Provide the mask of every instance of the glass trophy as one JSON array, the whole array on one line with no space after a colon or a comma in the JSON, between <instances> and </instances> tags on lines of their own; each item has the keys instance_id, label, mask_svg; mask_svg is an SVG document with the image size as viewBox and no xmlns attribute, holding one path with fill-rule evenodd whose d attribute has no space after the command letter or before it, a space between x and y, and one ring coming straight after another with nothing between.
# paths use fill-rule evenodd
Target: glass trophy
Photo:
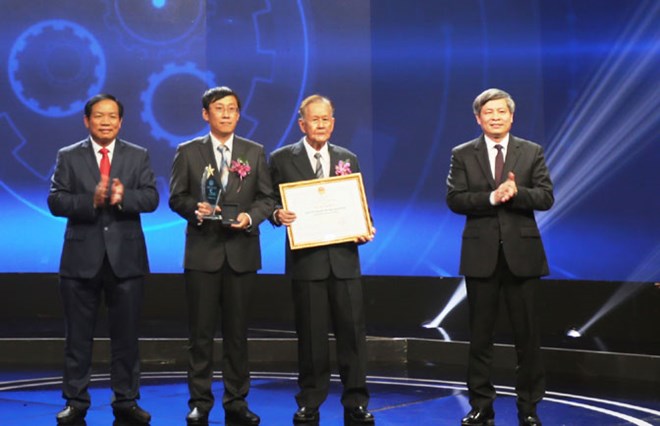
<instances>
[{"instance_id":1,"label":"glass trophy","mask_svg":"<svg viewBox=\"0 0 660 426\"><path fill-rule=\"evenodd\" d=\"M219 205L222 192L222 188L213 177L214 171L215 171L211 165L208 165L205 169L201 179L201 193L203 196L203 200L209 203L213 209L213 212L209 215L202 216L204 220L222 220L222 215L216 212L216 207Z\"/></svg>"}]
</instances>

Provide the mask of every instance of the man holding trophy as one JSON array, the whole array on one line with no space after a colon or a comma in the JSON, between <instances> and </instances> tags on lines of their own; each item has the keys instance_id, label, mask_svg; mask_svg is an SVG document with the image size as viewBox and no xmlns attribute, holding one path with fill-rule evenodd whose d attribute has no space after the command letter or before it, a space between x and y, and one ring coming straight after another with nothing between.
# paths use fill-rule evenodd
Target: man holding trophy
<instances>
[{"instance_id":1,"label":"man holding trophy","mask_svg":"<svg viewBox=\"0 0 660 426\"><path fill-rule=\"evenodd\" d=\"M213 369L213 347L217 321L220 315L223 340L223 363L224 393L222 400L227 424L258 425L261 419L248 408L246 399L250 385L247 345L247 327L246 323L248 295L261 265L259 225L274 210L273 189L265 158L263 146L234 134L240 115L241 104L237 95L228 87L214 87L205 92L202 99L202 117L210 126L210 134L179 144L175 155L170 182L169 207L187 221L184 266L189 322L189 356L188 377L190 410L186 418L187 424L207 424L209 413L215 403L211 388Z\"/></svg>"}]
</instances>

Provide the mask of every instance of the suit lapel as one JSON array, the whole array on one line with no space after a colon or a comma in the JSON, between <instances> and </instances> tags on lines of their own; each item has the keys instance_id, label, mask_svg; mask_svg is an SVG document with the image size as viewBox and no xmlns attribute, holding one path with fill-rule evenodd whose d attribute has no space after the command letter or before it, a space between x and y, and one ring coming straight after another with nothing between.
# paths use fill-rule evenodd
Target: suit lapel
<instances>
[{"instance_id":1,"label":"suit lapel","mask_svg":"<svg viewBox=\"0 0 660 426\"><path fill-rule=\"evenodd\" d=\"M331 177L336 176L335 169L334 165L338 164L339 160L339 155L334 146L334 145L328 143L328 148L330 156L330 164L329 177Z\"/></svg>"},{"instance_id":2,"label":"suit lapel","mask_svg":"<svg viewBox=\"0 0 660 426\"><path fill-rule=\"evenodd\" d=\"M509 172L513 170L517 161L520 156L520 143L518 139L512 135L510 135L508 146L507 148L508 150L505 161L503 170L503 174L502 181L506 180Z\"/></svg>"},{"instance_id":3,"label":"suit lapel","mask_svg":"<svg viewBox=\"0 0 660 426\"><path fill-rule=\"evenodd\" d=\"M243 140L237 136L234 136L234 139L231 153L231 157L228 163L231 168L232 161L238 160L239 158L246 159L246 146ZM239 188L240 181L240 177L237 173L233 173L229 171L228 176L227 185L225 193L230 193L237 192Z\"/></svg>"},{"instance_id":4,"label":"suit lapel","mask_svg":"<svg viewBox=\"0 0 660 426\"><path fill-rule=\"evenodd\" d=\"M219 168L214 155L213 146L210 136L207 135L201 142L198 146L200 156L202 161L202 165L200 167L200 174L203 173L204 169L207 165L211 165L215 171L213 175L213 178L220 187L221 185L219 173Z\"/></svg>"},{"instance_id":5,"label":"suit lapel","mask_svg":"<svg viewBox=\"0 0 660 426\"><path fill-rule=\"evenodd\" d=\"M89 137L82 145L83 149L82 154L83 160L88 170L94 181L98 182L100 179L100 174L99 165L96 159L96 154L94 151L94 147Z\"/></svg>"},{"instance_id":6,"label":"suit lapel","mask_svg":"<svg viewBox=\"0 0 660 426\"><path fill-rule=\"evenodd\" d=\"M475 141L474 144L475 151L475 155L483 173L488 182L492 189L496 189L496 187L488 156L487 147L484 136L483 135Z\"/></svg>"},{"instance_id":7,"label":"suit lapel","mask_svg":"<svg viewBox=\"0 0 660 426\"><path fill-rule=\"evenodd\" d=\"M302 176L304 180L308 180L316 178L314 171L307 155L304 145L304 138L292 147L293 164Z\"/></svg>"},{"instance_id":8,"label":"suit lapel","mask_svg":"<svg viewBox=\"0 0 660 426\"><path fill-rule=\"evenodd\" d=\"M121 172L124 166L126 159L124 154L125 146L121 140L117 139L115 142L115 146L111 164L110 178L111 182L113 178L117 178L123 174Z\"/></svg>"}]
</instances>

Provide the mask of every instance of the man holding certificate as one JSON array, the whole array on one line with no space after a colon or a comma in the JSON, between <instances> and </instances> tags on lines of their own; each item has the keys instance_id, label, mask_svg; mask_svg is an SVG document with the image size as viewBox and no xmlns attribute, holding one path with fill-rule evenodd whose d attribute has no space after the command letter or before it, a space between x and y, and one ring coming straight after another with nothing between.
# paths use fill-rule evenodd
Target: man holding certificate
<instances>
[{"instance_id":1,"label":"man holding certificate","mask_svg":"<svg viewBox=\"0 0 660 426\"><path fill-rule=\"evenodd\" d=\"M339 373L344 387L341 400L344 407L345 424L374 424L374 416L367 410L369 395L366 385L366 349L365 322L358 245L372 240L375 232L368 217L366 232L346 242L327 243L292 249L291 233L287 234L286 261L286 274L292 278L296 328L298 337L299 392L296 396L298 408L293 417L294 424L318 424L320 418L319 407L327 397L330 379L328 321L330 315L336 339ZM328 184L336 176L359 172L358 159L351 151L329 143L335 122L333 105L328 98L314 94L302 101L299 111L299 127L305 135L299 142L280 148L272 153L270 159L271 175L278 203L271 219L275 224L291 227L298 218L294 209L288 210L279 185L330 177ZM326 192L321 184L317 192ZM332 205L325 210L331 211L336 207Z\"/></svg>"},{"instance_id":2,"label":"man holding certificate","mask_svg":"<svg viewBox=\"0 0 660 426\"><path fill-rule=\"evenodd\" d=\"M209 413L215 403L211 389L213 370L213 347L218 316L221 320L223 340L223 368L224 394L222 400L227 424L258 425L260 418L249 410L246 399L250 385L248 359L246 315L249 290L256 278L256 271L261 268L259 224L272 213L274 206L271 181L266 162L263 146L235 135L235 129L240 117L240 100L232 90L226 87L217 87L208 90L202 97L202 117L210 125L210 134L181 144L177 149L172 168L169 204L172 209L187 221L184 267L190 331L188 379L190 411L186 418L188 424L207 424Z\"/></svg>"}]
</instances>

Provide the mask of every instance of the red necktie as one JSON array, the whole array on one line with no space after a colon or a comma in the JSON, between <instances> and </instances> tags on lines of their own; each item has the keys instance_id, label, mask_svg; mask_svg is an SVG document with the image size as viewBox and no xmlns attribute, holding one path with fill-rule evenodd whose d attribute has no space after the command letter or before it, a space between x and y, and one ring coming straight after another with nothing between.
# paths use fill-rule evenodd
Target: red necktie
<instances>
[{"instance_id":1,"label":"red necktie","mask_svg":"<svg viewBox=\"0 0 660 426\"><path fill-rule=\"evenodd\" d=\"M494 146L498 150L495 160L495 183L498 187L501 182L503 170L504 163L502 149L504 148L499 144Z\"/></svg>"},{"instance_id":2,"label":"red necktie","mask_svg":"<svg viewBox=\"0 0 660 426\"><path fill-rule=\"evenodd\" d=\"M109 177L110 173L110 163L109 156L108 157L109 150L107 148L103 148L98 151L102 154L102 157L100 163L100 174Z\"/></svg>"}]
</instances>

